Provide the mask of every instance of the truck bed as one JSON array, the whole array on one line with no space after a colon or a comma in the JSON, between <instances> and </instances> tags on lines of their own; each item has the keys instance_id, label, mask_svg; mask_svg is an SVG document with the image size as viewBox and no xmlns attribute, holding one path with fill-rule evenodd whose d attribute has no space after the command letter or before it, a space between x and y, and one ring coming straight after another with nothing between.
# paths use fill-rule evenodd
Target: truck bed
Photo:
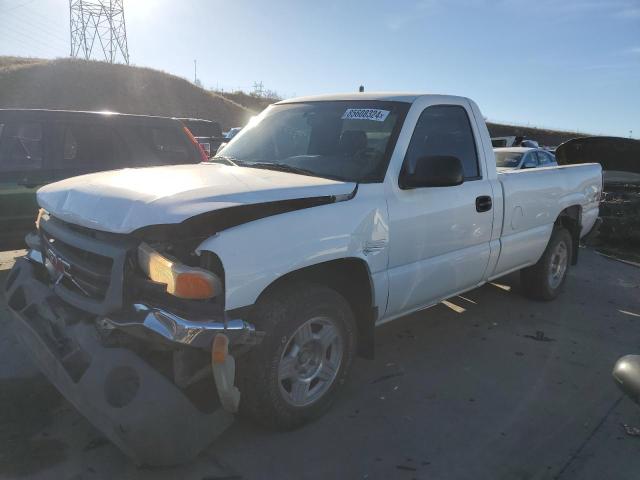
<instances>
[{"instance_id":1,"label":"truck bed","mask_svg":"<svg viewBox=\"0 0 640 480\"><path fill-rule=\"evenodd\" d=\"M522 170L499 173L498 178L502 193L503 217L500 245L501 251L492 277L505 273L521 265L535 263L544 250L552 229L554 221L562 210L578 204L581 209L582 226L581 237L590 231L598 216L601 179L601 166L597 164L576 165ZM494 204L499 204L497 197Z\"/></svg>"}]
</instances>

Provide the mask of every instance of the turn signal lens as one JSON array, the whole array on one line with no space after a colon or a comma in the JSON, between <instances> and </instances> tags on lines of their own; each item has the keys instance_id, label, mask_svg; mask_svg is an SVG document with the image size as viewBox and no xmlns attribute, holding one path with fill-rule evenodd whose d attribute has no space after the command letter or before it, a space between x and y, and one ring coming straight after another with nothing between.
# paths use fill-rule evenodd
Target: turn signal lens
<instances>
[{"instance_id":1,"label":"turn signal lens","mask_svg":"<svg viewBox=\"0 0 640 480\"><path fill-rule=\"evenodd\" d=\"M145 243L141 243L138 249L138 261L141 268L152 281L165 284L167 293L183 299L208 299L217 296L221 291L221 281L215 274L200 268L190 267L167 258L163 256Z\"/></svg>"},{"instance_id":2,"label":"turn signal lens","mask_svg":"<svg viewBox=\"0 0 640 480\"><path fill-rule=\"evenodd\" d=\"M49 217L49 213L45 210L46 209L40 208L37 215L35 222L36 230L37 228L39 231L40 226L40 220L44 217L46 221Z\"/></svg>"},{"instance_id":3,"label":"turn signal lens","mask_svg":"<svg viewBox=\"0 0 640 480\"><path fill-rule=\"evenodd\" d=\"M224 334L218 333L214 338L212 345L212 360L213 364L222 364L225 362L228 352L228 347L229 341L228 337Z\"/></svg>"}]
</instances>

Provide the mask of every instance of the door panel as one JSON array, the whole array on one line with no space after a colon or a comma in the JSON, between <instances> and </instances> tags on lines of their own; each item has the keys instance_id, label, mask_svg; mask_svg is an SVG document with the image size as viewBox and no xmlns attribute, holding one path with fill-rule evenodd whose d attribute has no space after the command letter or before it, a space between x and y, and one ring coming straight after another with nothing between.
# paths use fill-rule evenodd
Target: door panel
<instances>
[{"instance_id":1,"label":"door panel","mask_svg":"<svg viewBox=\"0 0 640 480\"><path fill-rule=\"evenodd\" d=\"M439 105L428 106L422 113L411 138L402 168L407 169L417 156L436 155L448 155L458 157L465 168L465 182L459 186L421 188L403 190L394 186L388 196L390 227L389 279L390 293L386 317L394 316L432 304L446 297L477 285L484 280L491 252L490 243L493 225L493 208L486 208L486 198L481 198L481 212L477 211L476 200L480 197L493 197L491 184L480 166L479 152L483 149L474 137L471 110L464 103L458 105L446 105L452 109Z\"/></svg>"}]
</instances>

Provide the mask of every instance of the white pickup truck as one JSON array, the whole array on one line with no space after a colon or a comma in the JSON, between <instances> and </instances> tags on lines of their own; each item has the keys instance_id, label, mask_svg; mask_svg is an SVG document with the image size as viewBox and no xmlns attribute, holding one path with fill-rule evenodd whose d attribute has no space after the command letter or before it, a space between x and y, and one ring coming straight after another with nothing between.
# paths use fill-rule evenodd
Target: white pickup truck
<instances>
[{"instance_id":1,"label":"white pickup truck","mask_svg":"<svg viewBox=\"0 0 640 480\"><path fill-rule=\"evenodd\" d=\"M375 327L520 269L524 293L538 300L553 300L562 289L569 267L577 262L579 241L595 224L603 182L599 164L546 168L497 174L491 141L481 112L472 100L455 96L361 93L292 99L272 105L254 119L210 163L112 171L68 179L39 189L38 231L27 238L31 251L17 262L5 286L8 303L17 320L15 330L53 384L118 445L140 463L174 463L195 454L202 443L237 409L269 426L284 429L297 426L325 412L346 379L356 355L373 356Z\"/></svg>"}]
</instances>

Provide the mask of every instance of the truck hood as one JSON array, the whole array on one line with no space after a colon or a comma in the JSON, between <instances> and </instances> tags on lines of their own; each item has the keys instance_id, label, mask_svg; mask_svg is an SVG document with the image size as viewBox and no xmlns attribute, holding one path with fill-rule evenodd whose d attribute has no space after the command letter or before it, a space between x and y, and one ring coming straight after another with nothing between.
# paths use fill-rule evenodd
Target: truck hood
<instances>
[{"instance_id":1,"label":"truck hood","mask_svg":"<svg viewBox=\"0 0 640 480\"><path fill-rule=\"evenodd\" d=\"M129 233L146 226L164 224L176 224L200 214L230 207L318 197L337 197L351 195L357 187L355 183L335 181L328 179L270 170L203 163L195 165L186 165L116 170L79 176L44 186L37 193L39 205L55 217L74 224L98 230L116 233Z\"/></svg>"}]
</instances>

